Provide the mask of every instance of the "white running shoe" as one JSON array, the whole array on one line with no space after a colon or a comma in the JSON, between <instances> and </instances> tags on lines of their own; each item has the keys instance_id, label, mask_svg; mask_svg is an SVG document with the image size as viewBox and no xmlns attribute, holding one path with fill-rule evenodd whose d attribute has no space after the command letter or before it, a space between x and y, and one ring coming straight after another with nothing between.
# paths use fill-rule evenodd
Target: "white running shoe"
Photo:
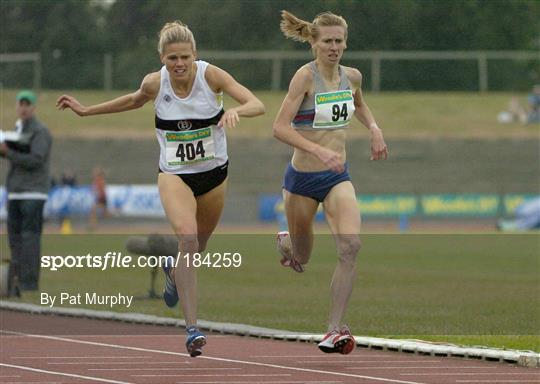
<instances>
[{"instance_id":1,"label":"white running shoe","mask_svg":"<svg viewBox=\"0 0 540 384\"><path fill-rule=\"evenodd\" d=\"M280 261L281 265L285 267L291 267L295 271L300 273L304 271L304 267L293 258L292 244L291 241L290 236L288 231L282 231L277 233L277 248L283 258Z\"/></svg>"},{"instance_id":2,"label":"white running shoe","mask_svg":"<svg viewBox=\"0 0 540 384\"><path fill-rule=\"evenodd\" d=\"M349 329L345 326L339 330L334 330L326 334L322 341L318 344L318 348L322 351L326 353L336 353L347 354L351 353L354 349L356 343Z\"/></svg>"}]
</instances>

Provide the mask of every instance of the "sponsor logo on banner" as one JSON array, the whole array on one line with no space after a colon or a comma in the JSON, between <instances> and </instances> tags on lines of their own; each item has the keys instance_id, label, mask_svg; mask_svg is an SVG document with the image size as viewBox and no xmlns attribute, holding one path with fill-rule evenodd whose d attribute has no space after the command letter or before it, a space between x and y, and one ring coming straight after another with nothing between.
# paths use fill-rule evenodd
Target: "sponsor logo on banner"
<instances>
[{"instance_id":1,"label":"sponsor logo on banner","mask_svg":"<svg viewBox=\"0 0 540 384\"><path fill-rule=\"evenodd\" d=\"M407 215L415 215L417 211L417 198L413 195L362 195L357 196L358 204L362 215L388 216Z\"/></svg>"},{"instance_id":2,"label":"sponsor logo on banner","mask_svg":"<svg viewBox=\"0 0 540 384\"><path fill-rule=\"evenodd\" d=\"M538 195L528 194L510 194L504 196L503 201L504 211L506 215L512 215L519 206L530 201L539 197Z\"/></svg>"},{"instance_id":3,"label":"sponsor logo on banner","mask_svg":"<svg viewBox=\"0 0 540 384\"><path fill-rule=\"evenodd\" d=\"M500 199L498 195L484 195L472 194L456 195L444 194L442 195L425 195L421 196L421 201L422 213L426 216L496 216L499 210Z\"/></svg>"}]
</instances>

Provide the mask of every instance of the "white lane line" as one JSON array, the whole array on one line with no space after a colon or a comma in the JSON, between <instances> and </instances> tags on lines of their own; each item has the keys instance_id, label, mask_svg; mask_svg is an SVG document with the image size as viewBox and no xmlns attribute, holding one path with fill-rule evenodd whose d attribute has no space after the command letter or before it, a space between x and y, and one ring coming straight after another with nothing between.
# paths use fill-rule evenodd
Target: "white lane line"
<instances>
[{"instance_id":1,"label":"white lane line","mask_svg":"<svg viewBox=\"0 0 540 384\"><path fill-rule=\"evenodd\" d=\"M136 334L107 334L58 334L57 337L80 338L122 338L129 337L130 339L137 338L151 338L154 340L158 338L170 338L171 336L175 337L184 334L182 333L160 334L153 335L151 334L144 335ZM8 331L0 330L0 338L17 338L26 337L23 335L11 335L8 333L13 331ZM222 338L231 337L231 335L211 335L212 338Z\"/></svg>"},{"instance_id":2,"label":"white lane line","mask_svg":"<svg viewBox=\"0 0 540 384\"><path fill-rule=\"evenodd\" d=\"M456 382L461 383L490 383L488 384L495 383L540 383L540 380L456 380Z\"/></svg>"},{"instance_id":3,"label":"white lane line","mask_svg":"<svg viewBox=\"0 0 540 384\"><path fill-rule=\"evenodd\" d=\"M158 334L153 335L151 334L139 335L141 334L107 334L89 334L85 335L79 334L70 335L68 334L62 334L57 336L68 337L73 337L96 338L122 338L128 336L131 338L150 338L154 339L159 338L167 338L184 335L186 334L182 333ZM209 334L213 338L220 338L235 337L232 335L219 335Z\"/></svg>"},{"instance_id":4,"label":"white lane line","mask_svg":"<svg viewBox=\"0 0 540 384\"><path fill-rule=\"evenodd\" d=\"M228 374L225 376L230 377L282 377L291 376L291 374Z\"/></svg>"},{"instance_id":5,"label":"white lane line","mask_svg":"<svg viewBox=\"0 0 540 384\"><path fill-rule=\"evenodd\" d=\"M358 359L367 360L375 362L382 360L388 360L390 357L394 361L398 362L403 361L409 361L413 360L420 361L427 359L417 356L413 355L408 358L393 358L390 356L388 356L388 351L385 355L377 356L366 356L361 353L353 353L345 356L338 354L328 354L322 353L315 355L252 355L248 357L253 358L284 358L288 359L295 358L301 359L306 358L311 358L320 359L324 357L326 359L334 359L339 360L352 359L350 360Z\"/></svg>"},{"instance_id":6,"label":"white lane line","mask_svg":"<svg viewBox=\"0 0 540 384\"><path fill-rule=\"evenodd\" d=\"M172 374L160 375L141 374L137 375L129 375L135 377L225 377L223 376L230 377L288 377L292 374L225 374L227 375L221 374Z\"/></svg>"},{"instance_id":7,"label":"white lane line","mask_svg":"<svg viewBox=\"0 0 540 384\"><path fill-rule=\"evenodd\" d=\"M39 369L23 366L14 365L10 364L0 363L0 367L1 366L35 372L62 376L75 378L106 383L115 384L135 384L131 383L122 381L111 380L102 378L72 374L61 372L51 371Z\"/></svg>"},{"instance_id":8,"label":"white lane line","mask_svg":"<svg viewBox=\"0 0 540 384\"><path fill-rule=\"evenodd\" d=\"M321 358L321 355L325 356L322 352L321 354L313 355L252 355L248 357L255 358L313 358ZM342 356L338 356L328 355L328 357L331 357L342 358ZM361 357L359 353L357 357ZM349 357L351 357L350 354Z\"/></svg>"},{"instance_id":9,"label":"white lane line","mask_svg":"<svg viewBox=\"0 0 540 384\"><path fill-rule=\"evenodd\" d=\"M317 364L326 363L332 364L355 363L391 363L389 364L396 363L409 363L413 364L422 363L441 363L441 360L409 360L411 361L403 360L399 361L395 360L382 360L378 361L368 360L336 360L332 361L322 360L307 360L303 361L296 360L295 363Z\"/></svg>"},{"instance_id":10,"label":"white lane line","mask_svg":"<svg viewBox=\"0 0 540 384\"><path fill-rule=\"evenodd\" d=\"M242 370L242 368L224 368L226 367L220 368L167 368L158 367L154 368L89 368L85 370L92 371L157 371L155 370L164 371L200 371L200 370L204 371L209 370L207 371L218 370Z\"/></svg>"},{"instance_id":11,"label":"white lane line","mask_svg":"<svg viewBox=\"0 0 540 384\"><path fill-rule=\"evenodd\" d=\"M392 369L461 369L495 369L498 367L480 366L475 366L471 367L463 366L455 366L433 367L420 366L412 367L392 367L378 366L380 367L374 366L376 367L347 367L344 369L354 370L377 369L385 369L383 370Z\"/></svg>"},{"instance_id":12,"label":"white lane line","mask_svg":"<svg viewBox=\"0 0 540 384\"><path fill-rule=\"evenodd\" d=\"M228 382L230 381L225 382L221 381L196 381L186 382L184 381L176 383L181 384L340 384L344 382L340 381L308 381L304 380L302 381L260 381L254 382L238 381Z\"/></svg>"},{"instance_id":13,"label":"white lane line","mask_svg":"<svg viewBox=\"0 0 540 384\"><path fill-rule=\"evenodd\" d=\"M331 371L318 370L314 369L295 367L240 360L205 356L199 356L198 360L205 360L225 362L249 365L263 367L282 369L304 372L315 373L338 376L350 377L368 379L375 381L404 384L424 384L424 383L413 381L408 381L363 375ZM22 335L28 337L74 343L88 345L98 346L142 352L147 352L171 355L187 357L188 354L169 351L156 350L143 348L120 345L95 342L43 335L29 334L11 331L3 331L11 334Z\"/></svg>"},{"instance_id":14,"label":"white lane line","mask_svg":"<svg viewBox=\"0 0 540 384\"><path fill-rule=\"evenodd\" d=\"M498 375L510 375L514 376L523 375L534 375L538 376L540 373L538 372L518 372L514 373L508 372L500 372L502 373L493 372L485 373L471 372L469 373L400 373L400 375L405 376L462 376L476 376L487 375L491 376Z\"/></svg>"},{"instance_id":15,"label":"white lane line","mask_svg":"<svg viewBox=\"0 0 540 384\"><path fill-rule=\"evenodd\" d=\"M40 381L36 382L34 381L30 382L26 381L25 382L17 381L15 382L2 382L2 384L64 384L61 382L48 382Z\"/></svg>"},{"instance_id":16,"label":"white lane line","mask_svg":"<svg viewBox=\"0 0 540 384\"><path fill-rule=\"evenodd\" d=\"M191 362L184 361L166 362L154 362L150 361L140 362L124 362L126 361L118 362L112 362L108 361L100 362L90 362L84 361L86 362L47 362L47 364L52 365L127 365L132 364L141 365L158 364L156 365L163 364L173 365L176 364L191 364Z\"/></svg>"},{"instance_id":17,"label":"white lane line","mask_svg":"<svg viewBox=\"0 0 540 384\"><path fill-rule=\"evenodd\" d=\"M146 356L91 356L82 356L78 357L68 356L39 356L35 357L21 356L17 356L9 358L13 359L136 359L144 359L149 358Z\"/></svg>"}]
</instances>

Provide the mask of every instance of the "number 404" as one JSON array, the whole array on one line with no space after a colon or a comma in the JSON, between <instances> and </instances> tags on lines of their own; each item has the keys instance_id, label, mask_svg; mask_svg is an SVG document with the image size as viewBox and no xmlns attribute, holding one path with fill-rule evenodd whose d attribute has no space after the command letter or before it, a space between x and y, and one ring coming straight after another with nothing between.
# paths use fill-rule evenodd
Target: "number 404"
<instances>
[{"instance_id":1,"label":"number 404","mask_svg":"<svg viewBox=\"0 0 540 384\"><path fill-rule=\"evenodd\" d=\"M201 158L205 158L205 152L204 147L202 141L199 141L195 144L190 142L188 143L180 143L177 150L176 155L182 161L189 160L187 161L194 160L198 154Z\"/></svg>"}]
</instances>

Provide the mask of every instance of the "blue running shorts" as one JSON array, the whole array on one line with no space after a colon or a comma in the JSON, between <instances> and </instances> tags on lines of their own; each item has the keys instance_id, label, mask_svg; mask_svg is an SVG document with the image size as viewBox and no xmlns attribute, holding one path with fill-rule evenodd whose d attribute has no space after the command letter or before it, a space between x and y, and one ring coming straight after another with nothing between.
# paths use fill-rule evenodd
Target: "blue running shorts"
<instances>
[{"instance_id":1,"label":"blue running shorts","mask_svg":"<svg viewBox=\"0 0 540 384\"><path fill-rule=\"evenodd\" d=\"M289 162L284 177L283 188L289 192L311 198L322 203L330 191L334 186L342 182L351 180L348 171L348 164L345 162L345 171L341 173L336 173L330 170L311 172L303 172L295 170L290 162Z\"/></svg>"}]
</instances>

